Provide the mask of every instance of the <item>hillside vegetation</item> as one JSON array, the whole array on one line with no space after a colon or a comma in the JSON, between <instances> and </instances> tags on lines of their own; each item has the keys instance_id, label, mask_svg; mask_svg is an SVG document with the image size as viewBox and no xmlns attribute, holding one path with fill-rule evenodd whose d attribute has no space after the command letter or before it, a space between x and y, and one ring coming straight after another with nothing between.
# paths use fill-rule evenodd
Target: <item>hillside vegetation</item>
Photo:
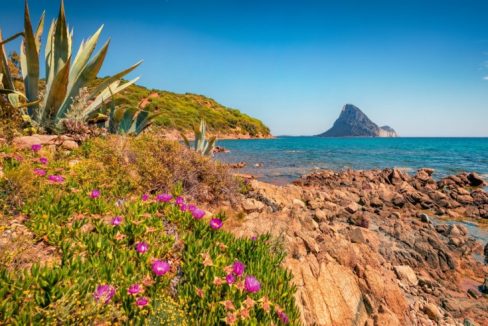
<instances>
[{"instance_id":1,"label":"hillside vegetation","mask_svg":"<svg viewBox=\"0 0 488 326\"><path fill-rule=\"evenodd\" d=\"M146 110L161 114L155 119L154 126L168 131L175 130L182 132L191 131L194 125L198 125L202 118L206 120L210 131L220 136L231 135L235 135L255 137L270 137L270 130L261 121L245 114L236 109L229 108L222 105L210 98L200 95L188 93L184 94L179 94L166 91L151 89L136 85L132 85L126 90L117 95L117 105L125 107L136 107L140 105Z\"/></svg>"}]
</instances>

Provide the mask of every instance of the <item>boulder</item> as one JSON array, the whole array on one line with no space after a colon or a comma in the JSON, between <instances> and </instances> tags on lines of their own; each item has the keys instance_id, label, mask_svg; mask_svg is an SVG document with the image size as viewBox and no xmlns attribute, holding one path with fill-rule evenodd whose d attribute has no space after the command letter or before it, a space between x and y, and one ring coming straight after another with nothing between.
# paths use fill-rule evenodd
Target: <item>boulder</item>
<instances>
[{"instance_id":1,"label":"boulder","mask_svg":"<svg viewBox=\"0 0 488 326\"><path fill-rule=\"evenodd\" d=\"M473 172L468 175L467 178L468 179L471 186L476 187L481 186L485 184L484 180L476 173Z\"/></svg>"},{"instance_id":2,"label":"boulder","mask_svg":"<svg viewBox=\"0 0 488 326\"><path fill-rule=\"evenodd\" d=\"M438 322L442 319L443 315L440 310L435 304L431 303L428 303L424 305L423 310L424 312L430 319L435 321Z\"/></svg>"},{"instance_id":3,"label":"boulder","mask_svg":"<svg viewBox=\"0 0 488 326\"><path fill-rule=\"evenodd\" d=\"M398 278L401 280L408 282L409 285L414 285L414 286L418 284L418 280L416 275L415 273L411 267L407 265L402 265L400 266L394 266L394 270Z\"/></svg>"}]
</instances>

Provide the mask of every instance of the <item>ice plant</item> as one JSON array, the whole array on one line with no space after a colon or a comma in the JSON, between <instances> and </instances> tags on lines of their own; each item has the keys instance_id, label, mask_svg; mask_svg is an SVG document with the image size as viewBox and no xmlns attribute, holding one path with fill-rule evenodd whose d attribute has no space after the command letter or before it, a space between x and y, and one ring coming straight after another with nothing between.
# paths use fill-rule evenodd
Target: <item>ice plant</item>
<instances>
[{"instance_id":1,"label":"ice plant","mask_svg":"<svg viewBox=\"0 0 488 326\"><path fill-rule=\"evenodd\" d=\"M152 270L157 276L161 276L167 273L170 269L170 265L165 261L164 261L157 260L152 263Z\"/></svg>"},{"instance_id":2,"label":"ice plant","mask_svg":"<svg viewBox=\"0 0 488 326\"><path fill-rule=\"evenodd\" d=\"M101 193L100 192L98 189L95 189L91 191L90 196L93 199L99 198Z\"/></svg>"},{"instance_id":3,"label":"ice plant","mask_svg":"<svg viewBox=\"0 0 488 326\"><path fill-rule=\"evenodd\" d=\"M129 295L133 295L141 293L143 289L141 285L137 283L130 285L128 289L127 288L127 292Z\"/></svg>"},{"instance_id":4,"label":"ice plant","mask_svg":"<svg viewBox=\"0 0 488 326\"><path fill-rule=\"evenodd\" d=\"M238 276L240 276L244 273L246 265L239 261L235 261L233 265L233 273Z\"/></svg>"},{"instance_id":5,"label":"ice plant","mask_svg":"<svg viewBox=\"0 0 488 326\"><path fill-rule=\"evenodd\" d=\"M42 169L38 168L35 168L34 171L35 174L39 176L44 176L46 175L46 171Z\"/></svg>"},{"instance_id":6,"label":"ice plant","mask_svg":"<svg viewBox=\"0 0 488 326\"><path fill-rule=\"evenodd\" d=\"M147 194L143 194L141 197L141 201L145 201L144 202L148 200L149 199L149 195Z\"/></svg>"},{"instance_id":7,"label":"ice plant","mask_svg":"<svg viewBox=\"0 0 488 326\"><path fill-rule=\"evenodd\" d=\"M48 159L45 157L40 157L39 160L40 163L45 165L46 164L48 163Z\"/></svg>"},{"instance_id":8,"label":"ice plant","mask_svg":"<svg viewBox=\"0 0 488 326\"><path fill-rule=\"evenodd\" d=\"M234 283L235 283L236 279L234 275L232 274L228 274L226 277L226 281L228 285L230 285Z\"/></svg>"},{"instance_id":9,"label":"ice plant","mask_svg":"<svg viewBox=\"0 0 488 326\"><path fill-rule=\"evenodd\" d=\"M201 209L196 208L192 211L191 212L192 216L197 220L198 220L202 219L205 215L205 211Z\"/></svg>"},{"instance_id":10,"label":"ice plant","mask_svg":"<svg viewBox=\"0 0 488 326\"><path fill-rule=\"evenodd\" d=\"M41 144L34 144L31 146L31 150L35 152L37 152L41 150L42 146Z\"/></svg>"},{"instance_id":11,"label":"ice plant","mask_svg":"<svg viewBox=\"0 0 488 326\"><path fill-rule=\"evenodd\" d=\"M149 300L147 297L139 297L138 299L137 297L136 304L137 306L142 307L146 306L148 304Z\"/></svg>"},{"instance_id":12,"label":"ice plant","mask_svg":"<svg viewBox=\"0 0 488 326\"><path fill-rule=\"evenodd\" d=\"M59 175L50 175L47 179L53 183L61 183L65 181L63 180L65 180L63 176Z\"/></svg>"},{"instance_id":13,"label":"ice plant","mask_svg":"<svg viewBox=\"0 0 488 326\"><path fill-rule=\"evenodd\" d=\"M94 299L98 302L102 302L106 304L110 301L115 294L115 288L110 285L104 284L102 285L98 285L94 293L93 294Z\"/></svg>"},{"instance_id":14,"label":"ice plant","mask_svg":"<svg viewBox=\"0 0 488 326\"><path fill-rule=\"evenodd\" d=\"M260 283L254 276L248 275L250 276L246 276L244 286L245 286L245 290L250 293L255 293L259 291L261 287Z\"/></svg>"},{"instance_id":15,"label":"ice plant","mask_svg":"<svg viewBox=\"0 0 488 326\"><path fill-rule=\"evenodd\" d=\"M211 228L215 230L220 229L223 225L222 220L217 218L213 218L212 220L211 218L210 224L209 222Z\"/></svg>"},{"instance_id":16,"label":"ice plant","mask_svg":"<svg viewBox=\"0 0 488 326\"><path fill-rule=\"evenodd\" d=\"M141 254L148 252L149 246L146 242L139 242L137 243L136 244L136 251Z\"/></svg>"},{"instance_id":17,"label":"ice plant","mask_svg":"<svg viewBox=\"0 0 488 326\"><path fill-rule=\"evenodd\" d=\"M159 202L168 202L174 197L170 194L165 193L163 194L159 194L156 196L156 200Z\"/></svg>"},{"instance_id":18,"label":"ice plant","mask_svg":"<svg viewBox=\"0 0 488 326\"><path fill-rule=\"evenodd\" d=\"M117 216L113 218L111 222L111 223L113 226L117 226L121 224L123 219L122 218L121 216Z\"/></svg>"},{"instance_id":19,"label":"ice plant","mask_svg":"<svg viewBox=\"0 0 488 326\"><path fill-rule=\"evenodd\" d=\"M191 204L187 206L188 211L191 212L192 212L198 208L194 205L192 204Z\"/></svg>"},{"instance_id":20,"label":"ice plant","mask_svg":"<svg viewBox=\"0 0 488 326\"><path fill-rule=\"evenodd\" d=\"M186 204L183 204L179 205L180 210L183 212L187 211L188 209L187 205Z\"/></svg>"},{"instance_id":21,"label":"ice plant","mask_svg":"<svg viewBox=\"0 0 488 326\"><path fill-rule=\"evenodd\" d=\"M176 197L175 201L176 205L180 206L180 205L184 204L184 200L183 197L179 196L177 197Z\"/></svg>"},{"instance_id":22,"label":"ice plant","mask_svg":"<svg viewBox=\"0 0 488 326\"><path fill-rule=\"evenodd\" d=\"M278 317L281 321L283 324L287 324L289 323L289 319L285 312L284 311L281 311L277 312Z\"/></svg>"}]
</instances>

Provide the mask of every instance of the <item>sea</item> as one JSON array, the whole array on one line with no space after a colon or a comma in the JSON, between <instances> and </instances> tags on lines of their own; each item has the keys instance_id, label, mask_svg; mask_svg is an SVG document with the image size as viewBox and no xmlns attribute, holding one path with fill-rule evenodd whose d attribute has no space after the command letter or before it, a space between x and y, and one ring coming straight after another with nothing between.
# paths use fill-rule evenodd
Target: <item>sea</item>
<instances>
[{"instance_id":1,"label":"sea","mask_svg":"<svg viewBox=\"0 0 488 326\"><path fill-rule=\"evenodd\" d=\"M285 184L313 171L323 169L341 170L346 169L366 169L399 168L409 173L415 173L417 169L426 167L435 169L433 177L439 179L445 176L459 173L465 171L478 173L488 180L488 138L330 138L308 137L277 137L272 139L226 140L218 140L218 145L228 149L230 153L220 153L216 155L216 159L229 163L246 162L246 167L237 171L241 173L251 174L263 181L279 184Z\"/></svg>"}]
</instances>

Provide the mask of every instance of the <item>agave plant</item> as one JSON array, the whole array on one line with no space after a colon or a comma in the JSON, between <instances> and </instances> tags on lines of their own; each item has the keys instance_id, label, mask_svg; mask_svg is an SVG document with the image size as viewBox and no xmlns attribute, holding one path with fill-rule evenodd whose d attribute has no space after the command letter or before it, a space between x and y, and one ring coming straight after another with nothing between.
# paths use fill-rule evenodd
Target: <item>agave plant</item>
<instances>
[{"instance_id":1,"label":"agave plant","mask_svg":"<svg viewBox=\"0 0 488 326\"><path fill-rule=\"evenodd\" d=\"M137 135L139 134L151 125L155 118L158 114L148 112L148 111L131 108L126 109L124 108L116 108L113 100L111 103L111 107L108 118L105 122L104 125L110 133L118 134L131 135Z\"/></svg>"},{"instance_id":2,"label":"agave plant","mask_svg":"<svg viewBox=\"0 0 488 326\"><path fill-rule=\"evenodd\" d=\"M46 88L42 100L39 95L39 75L41 39L44 26L44 14L43 14L35 31L32 26L27 1L25 7L23 40L21 45L20 54L21 70L24 81L25 95L28 105L27 112L34 123L49 132L55 131L69 112L75 99L82 88L95 79L101 68L107 53L109 44L108 40L99 51L92 57L98 42L103 26L98 29L90 38L82 42L76 55L72 57L72 33L67 26L63 0L62 0L58 17L51 23L46 42L45 51ZM112 99L112 94L116 94L136 82L138 78L122 84L120 79L142 63L138 63L106 79L92 89L89 95L89 103L82 112L82 116L87 120L98 111L101 107ZM10 81L8 75L4 73L4 85L11 91L15 91L14 86ZM9 67L3 64L4 52L0 59L2 63L2 72Z\"/></svg>"},{"instance_id":3,"label":"agave plant","mask_svg":"<svg viewBox=\"0 0 488 326\"><path fill-rule=\"evenodd\" d=\"M206 122L202 119L199 127L194 127L194 136L193 149L198 153L204 156L209 156L213 155L213 151L215 147L216 140L215 136L211 137L207 142L206 135ZM191 149L192 147L187 137L183 134L181 134L187 147Z\"/></svg>"}]
</instances>

